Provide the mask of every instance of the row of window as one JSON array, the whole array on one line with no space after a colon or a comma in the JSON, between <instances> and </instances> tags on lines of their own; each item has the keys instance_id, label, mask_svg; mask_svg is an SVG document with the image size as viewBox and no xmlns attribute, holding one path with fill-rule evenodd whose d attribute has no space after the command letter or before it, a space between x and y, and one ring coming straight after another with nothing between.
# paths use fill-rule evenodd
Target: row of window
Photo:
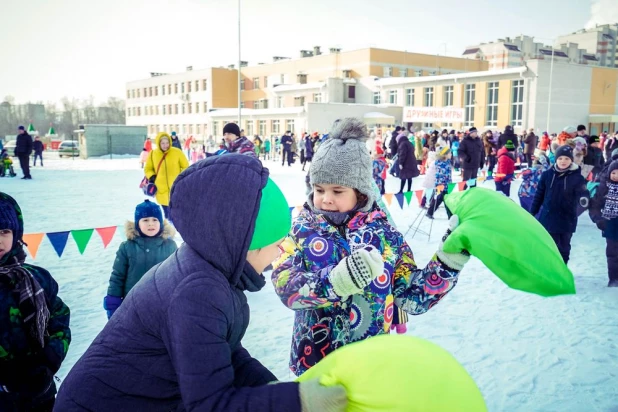
<instances>
[{"instance_id":1,"label":"row of window","mask_svg":"<svg viewBox=\"0 0 618 412\"><path fill-rule=\"evenodd\" d=\"M175 132L181 135L188 134L202 134L206 135L208 133L208 129L207 124L167 124L165 125L151 125L147 126L149 134L155 134L162 131L168 133Z\"/></svg>"},{"instance_id":2,"label":"row of window","mask_svg":"<svg viewBox=\"0 0 618 412\"><path fill-rule=\"evenodd\" d=\"M207 113L208 111L208 106L207 102L197 102L193 103L172 104L162 105L156 105L140 107L127 107L127 116L169 115L178 114Z\"/></svg>"},{"instance_id":3,"label":"row of window","mask_svg":"<svg viewBox=\"0 0 618 412\"><path fill-rule=\"evenodd\" d=\"M512 84L511 117L512 124L516 126L521 126L523 121L524 80L514 80ZM499 86L499 82L488 82L487 114L486 125L491 126L497 126L498 116L498 106ZM476 84L467 84L465 87L464 98L465 126L469 127L473 126L475 117L476 95ZM423 90L423 106L428 107L434 106L434 87L425 87ZM444 86L444 92L443 107L453 106L454 98L454 86ZM415 98L415 89L410 88L405 90L405 106L414 106ZM390 90L388 93L388 104L399 104L398 99L398 90ZM381 104L381 92L374 92L373 101L374 104Z\"/></svg>"},{"instance_id":4,"label":"row of window","mask_svg":"<svg viewBox=\"0 0 618 412\"><path fill-rule=\"evenodd\" d=\"M411 77L412 73L414 73L414 76L419 77L423 76L424 72L423 70L419 69L414 70L405 68L403 69L399 69L399 77ZM393 67L384 67L383 77L393 77ZM438 74L437 69L432 71L426 71L431 77ZM450 74L450 72L443 72L442 74Z\"/></svg>"},{"instance_id":5,"label":"row of window","mask_svg":"<svg viewBox=\"0 0 618 412\"><path fill-rule=\"evenodd\" d=\"M240 82L240 89L243 90L251 90L260 89L260 77L253 77L251 81L251 88L247 88L246 85L247 85L245 79L241 79ZM264 83L262 87L267 88L268 86L268 77L264 76L263 79L263 83Z\"/></svg>"},{"instance_id":6,"label":"row of window","mask_svg":"<svg viewBox=\"0 0 618 412\"><path fill-rule=\"evenodd\" d=\"M245 120L244 125L245 135L250 137L256 134L262 137L269 135L279 135L288 130L294 132L295 128L295 120L291 119L287 119L284 123L279 120L260 120L256 121L252 120ZM219 136L220 128L229 122L223 121L221 126L218 121L213 121L212 125L213 127L213 136ZM280 127L284 124L285 126L285 130ZM270 126L269 130L266 128Z\"/></svg>"},{"instance_id":7,"label":"row of window","mask_svg":"<svg viewBox=\"0 0 618 412\"><path fill-rule=\"evenodd\" d=\"M181 93L182 94L201 91L206 91L208 87L208 83L207 79L190 81L164 85L132 89L127 90L127 99L151 97L162 95L169 95Z\"/></svg>"}]
</instances>

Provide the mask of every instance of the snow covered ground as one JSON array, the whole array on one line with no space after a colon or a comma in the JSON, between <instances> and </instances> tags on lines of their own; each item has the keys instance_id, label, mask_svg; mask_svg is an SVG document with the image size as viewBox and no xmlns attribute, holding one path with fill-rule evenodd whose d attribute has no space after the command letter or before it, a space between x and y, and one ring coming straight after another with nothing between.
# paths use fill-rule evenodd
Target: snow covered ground
<instances>
[{"instance_id":1,"label":"snow covered ground","mask_svg":"<svg viewBox=\"0 0 618 412\"><path fill-rule=\"evenodd\" d=\"M574 236L571 268L576 277L577 295L548 299L508 289L479 261L473 258L462 272L458 286L438 305L425 315L411 318L407 333L427 339L444 347L460 361L477 382L491 411L618 411L618 289L608 289L604 241L585 213ZM32 168L33 181L0 178L0 189L14 196L24 209L26 233L47 232L119 225L132 218L134 206L145 198L137 187L142 175L136 158L114 160L46 159L46 168ZM106 323L102 304L116 250L125 235L119 230L106 250L95 232L84 254L80 255L71 236L60 260L48 240L44 239L34 262L50 270L60 285L60 295L71 308L73 341L59 377L63 378ZM291 340L293 313L280 302L269 282L262 291L249 295L252 320L242 344L282 380L294 378L287 368ZM279 163L267 162L275 181L283 188L290 205L301 205L304 199L304 176L299 166L282 168ZM407 237L419 265L426 263L436 249L440 238L446 227L446 216L443 209L437 212L430 241L417 234L415 238ZM405 232L419 210L414 198L411 205L401 210L394 199L390 210L400 229ZM397 192L399 181L391 178L387 183L387 192ZM505 220L502 231L517 223ZM493 190L493 183L485 182L480 185ZM414 189L420 188L420 178L414 180ZM516 183L511 194L516 200ZM422 227L428 229L429 222L425 220Z\"/></svg>"}]
</instances>

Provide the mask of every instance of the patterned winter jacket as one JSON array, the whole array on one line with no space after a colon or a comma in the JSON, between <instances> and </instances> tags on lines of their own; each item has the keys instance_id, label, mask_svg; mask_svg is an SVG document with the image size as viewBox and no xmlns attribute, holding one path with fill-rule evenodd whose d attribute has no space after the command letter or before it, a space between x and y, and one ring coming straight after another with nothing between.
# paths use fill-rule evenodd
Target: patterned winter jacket
<instances>
[{"instance_id":1,"label":"patterned winter jacket","mask_svg":"<svg viewBox=\"0 0 618 412\"><path fill-rule=\"evenodd\" d=\"M379 178L383 181L386 180L386 175L387 165L386 160L382 157L373 160L373 177L377 184Z\"/></svg>"},{"instance_id":2,"label":"patterned winter jacket","mask_svg":"<svg viewBox=\"0 0 618 412\"><path fill-rule=\"evenodd\" d=\"M436 172L435 185L436 187L442 185L444 186L444 190L446 190L447 186L451 183L452 169L450 160L440 160L438 158L435 162L435 168Z\"/></svg>"},{"instance_id":3,"label":"patterned winter jacket","mask_svg":"<svg viewBox=\"0 0 618 412\"><path fill-rule=\"evenodd\" d=\"M228 149L229 153L236 153L246 155L257 158L258 157L256 153L254 144L248 140L246 136L244 136L239 138L233 142L229 144Z\"/></svg>"},{"instance_id":4,"label":"patterned winter jacket","mask_svg":"<svg viewBox=\"0 0 618 412\"><path fill-rule=\"evenodd\" d=\"M521 174L522 182L518 191L518 195L520 198L527 197L534 198L540 180L543 172L549 169L549 165L548 163L545 165L540 165L524 170Z\"/></svg>"},{"instance_id":5,"label":"patterned winter jacket","mask_svg":"<svg viewBox=\"0 0 618 412\"><path fill-rule=\"evenodd\" d=\"M313 366L329 353L349 343L389 332L393 317L393 304L413 315L423 314L438 303L456 284L459 273L445 266L434 256L424 269L417 269L412 252L400 233L388 223L385 213L375 206L370 212L357 212L345 225L338 227L331 225L323 215L314 212L306 205L295 220L289 236L282 245L284 253L275 266L272 277L276 292L286 306L296 311L292 343L290 367L294 374L300 375ZM343 299L335 294L330 278L331 270L344 258L355 250L374 246L381 253L385 264L385 271L372 282L362 293Z\"/></svg>"},{"instance_id":6,"label":"patterned winter jacket","mask_svg":"<svg viewBox=\"0 0 618 412\"><path fill-rule=\"evenodd\" d=\"M12 392L39 394L47 390L52 382L53 376L59 369L66 355L71 339L71 332L69 327L70 313L69 309L57 295L59 286L46 269L26 263L22 263L23 268L30 272L43 289L50 314L44 348L34 349L24 327L18 301L13 292L13 285L5 278L0 279L0 386L5 386ZM0 398L0 407L2 403Z\"/></svg>"}]
</instances>

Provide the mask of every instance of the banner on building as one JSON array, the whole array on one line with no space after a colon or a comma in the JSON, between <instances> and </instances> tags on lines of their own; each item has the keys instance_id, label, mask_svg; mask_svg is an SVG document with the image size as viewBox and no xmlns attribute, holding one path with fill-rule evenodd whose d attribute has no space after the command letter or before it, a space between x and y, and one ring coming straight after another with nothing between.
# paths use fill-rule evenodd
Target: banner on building
<instances>
[{"instance_id":1,"label":"banner on building","mask_svg":"<svg viewBox=\"0 0 618 412\"><path fill-rule=\"evenodd\" d=\"M427 123L437 122L458 123L464 122L464 109L452 107L404 107L403 118L403 122L418 123L422 122Z\"/></svg>"}]
</instances>

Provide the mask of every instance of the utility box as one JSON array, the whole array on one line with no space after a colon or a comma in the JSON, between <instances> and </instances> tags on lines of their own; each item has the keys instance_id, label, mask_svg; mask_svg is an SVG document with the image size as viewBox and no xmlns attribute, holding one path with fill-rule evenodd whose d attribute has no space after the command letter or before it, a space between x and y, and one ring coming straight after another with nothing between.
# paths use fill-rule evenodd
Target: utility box
<instances>
[{"instance_id":1,"label":"utility box","mask_svg":"<svg viewBox=\"0 0 618 412\"><path fill-rule=\"evenodd\" d=\"M79 144L79 148L80 158L86 159L93 157L120 155L139 155L144 147L144 143L147 137L147 126L137 126L98 124L87 124L74 131L74 135Z\"/></svg>"}]
</instances>

